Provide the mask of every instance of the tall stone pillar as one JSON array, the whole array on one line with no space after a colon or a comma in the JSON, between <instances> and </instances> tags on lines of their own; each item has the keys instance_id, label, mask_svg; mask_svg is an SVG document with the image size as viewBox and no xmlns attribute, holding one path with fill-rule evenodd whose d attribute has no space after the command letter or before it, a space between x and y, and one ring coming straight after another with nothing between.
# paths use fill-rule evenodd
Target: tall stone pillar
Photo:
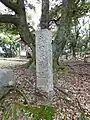
<instances>
[{"instance_id":1,"label":"tall stone pillar","mask_svg":"<svg viewBox=\"0 0 90 120\"><path fill-rule=\"evenodd\" d=\"M52 64L52 43L51 45L52 41L52 35L50 31L46 29L42 29L36 32L36 69L37 83L37 87L48 93L48 95L52 93L53 91L53 79Z\"/></svg>"}]
</instances>

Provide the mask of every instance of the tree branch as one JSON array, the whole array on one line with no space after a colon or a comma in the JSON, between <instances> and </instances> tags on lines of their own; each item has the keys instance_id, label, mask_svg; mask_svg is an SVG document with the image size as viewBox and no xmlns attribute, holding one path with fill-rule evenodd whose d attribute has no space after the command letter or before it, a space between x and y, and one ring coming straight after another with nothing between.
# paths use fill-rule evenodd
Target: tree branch
<instances>
[{"instance_id":1,"label":"tree branch","mask_svg":"<svg viewBox=\"0 0 90 120\"><path fill-rule=\"evenodd\" d=\"M0 15L0 22L3 23L11 23L17 26L18 25L20 21L19 22L19 17L15 15L3 14L5 15Z\"/></svg>"},{"instance_id":2,"label":"tree branch","mask_svg":"<svg viewBox=\"0 0 90 120\"><path fill-rule=\"evenodd\" d=\"M0 2L1 2L7 7L11 9L16 13L18 13L18 8L19 10L18 4L16 4L12 2L9 1L11 0L0 0Z\"/></svg>"},{"instance_id":3,"label":"tree branch","mask_svg":"<svg viewBox=\"0 0 90 120\"><path fill-rule=\"evenodd\" d=\"M56 19L53 19L49 21L49 26L50 25L52 24L53 21L57 26L60 24L56 23L61 19L61 16ZM50 23L51 22L51 24Z\"/></svg>"},{"instance_id":4,"label":"tree branch","mask_svg":"<svg viewBox=\"0 0 90 120\"><path fill-rule=\"evenodd\" d=\"M20 5L22 9L25 9L24 0L18 0L19 7Z\"/></svg>"}]
</instances>

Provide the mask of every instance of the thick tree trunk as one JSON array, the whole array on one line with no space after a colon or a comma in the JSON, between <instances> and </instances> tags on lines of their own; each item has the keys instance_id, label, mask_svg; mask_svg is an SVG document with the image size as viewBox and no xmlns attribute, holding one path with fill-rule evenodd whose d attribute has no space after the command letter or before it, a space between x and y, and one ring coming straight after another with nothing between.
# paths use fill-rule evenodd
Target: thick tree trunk
<instances>
[{"instance_id":1,"label":"thick tree trunk","mask_svg":"<svg viewBox=\"0 0 90 120\"><path fill-rule=\"evenodd\" d=\"M71 14L72 10L71 12L72 4L73 0L63 0L62 3L61 20L60 18L58 29L57 32L55 39L53 43L53 49L54 59L55 57L58 62L59 56L63 54L63 50L65 46L68 39L70 39L71 27L72 19Z\"/></svg>"},{"instance_id":2,"label":"thick tree trunk","mask_svg":"<svg viewBox=\"0 0 90 120\"><path fill-rule=\"evenodd\" d=\"M75 48L72 49L73 55L73 57L76 58L76 52Z\"/></svg>"},{"instance_id":3,"label":"thick tree trunk","mask_svg":"<svg viewBox=\"0 0 90 120\"><path fill-rule=\"evenodd\" d=\"M20 19L21 17L20 21L20 25L18 26L19 32L21 36L22 39L23 37L23 39L26 43L26 45L27 43L29 47L30 46L32 50L33 54L32 53L33 57L32 55L33 60L35 60L35 41L33 36L30 32L26 21L25 16L21 16Z\"/></svg>"},{"instance_id":4,"label":"thick tree trunk","mask_svg":"<svg viewBox=\"0 0 90 120\"><path fill-rule=\"evenodd\" d=\"M26 15L24 3L24 0L19 0L19 3L18 3L20 7L18 12L20 13L18 14L20 18L20 23L18 27L19 31L20 34L23 39L28 45L29 46L31 47L33 54L32 58L34 62L35 60L35 43L34 36L30 33L28 25L26 19Z\"/></svg>"},{"instance_id":5,"label":"thick tree trunk","mask_svg":"<svg viewBox=\"0 0 90 120\"><path fill-rule=\"evenodd\" d=\"M49 0L42 0L42 12L40 24L41 29L48 29L49 25Z\"/></svg>"}]
</instances>

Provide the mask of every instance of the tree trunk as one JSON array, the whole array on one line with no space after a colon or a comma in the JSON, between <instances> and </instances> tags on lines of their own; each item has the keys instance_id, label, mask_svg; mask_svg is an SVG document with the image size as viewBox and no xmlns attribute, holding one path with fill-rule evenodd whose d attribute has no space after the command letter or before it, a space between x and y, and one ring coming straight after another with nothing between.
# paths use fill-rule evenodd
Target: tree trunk
<instances>
[{"instance_id":1,"label":"tree trunk","mask_svg":"<svg viewBox=\"0 0 90 120\"><path fill-rule=\"evenodd\" d=\"M49 25L49 0L42 0L42 12L40 24L41 29L48 29Z\"/></svg>"},{"instance_id":2,"label":"tree trunk","mask_svg":"<svg viewBox=\"0 0 90 120\"><path fill-rule=\"evenodd\" d=\"M76 52L75 48L72 49L73 55L73 57L76 58Z\"/></svg>"},{"instance_id":3,"label":"tree trunk","mask_svg":"<svg viewBox=\"0 0 90 120\"><path fill-rule=\"evenodd\" d=\"M70 37L71 29L72 19L71 14L72 16L72 11L71 11L73 0L63 0L62 3L61 18L59 22L57 33L55 39L53 43L53 49L54 59L55 57L58 62L59 56L63 54L63 50L65 46L67 41Z\"/></svg>"}]
</instances>

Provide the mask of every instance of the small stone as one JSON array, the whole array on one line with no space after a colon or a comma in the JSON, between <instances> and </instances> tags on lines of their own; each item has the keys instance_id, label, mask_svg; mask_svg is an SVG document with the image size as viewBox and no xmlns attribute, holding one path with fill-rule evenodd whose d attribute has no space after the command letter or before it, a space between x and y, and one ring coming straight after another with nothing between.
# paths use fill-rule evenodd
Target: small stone
<instances>
[{"instance_id":1,"label":"small stone","mask_svg":"<svg viewBox=\"0 0 90 120\"><path fill-rule=\"evenodd\" d=\"M9 86L13 86L14 85L14 81L9 81Z\"/></svg>"},{"instance_id":2,"label":"small stone","mask_svg":"<svg viewBox=\"0 0 90 120\"><path fill-rule=\"evenodd\" d=\"M14 75L13 70L9 69L0 69L0 88L11 85L14 85L15 83L15 79Z\"/></svg>"}]
</instances>

